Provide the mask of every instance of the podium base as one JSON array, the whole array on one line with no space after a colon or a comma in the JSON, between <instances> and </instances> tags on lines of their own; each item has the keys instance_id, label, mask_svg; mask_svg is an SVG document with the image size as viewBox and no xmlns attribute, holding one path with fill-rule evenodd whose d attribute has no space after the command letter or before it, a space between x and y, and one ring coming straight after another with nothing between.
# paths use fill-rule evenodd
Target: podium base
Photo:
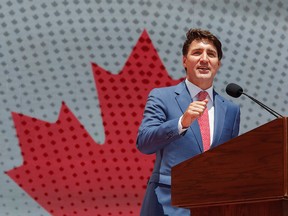
<instances>
[{"instance_id":1,"label":"podium base","mask_svg":"<svg viewBox=\"0 0 288 216\"><path fill-rule=\"evenodd\" d=\"M288 216L288 201L286 200L279 200L277 201L273 201L257 203L241 204L231 205L207 207L196 208L190 209L191 211L191 216Z\"/></svg>"}]
</instances>

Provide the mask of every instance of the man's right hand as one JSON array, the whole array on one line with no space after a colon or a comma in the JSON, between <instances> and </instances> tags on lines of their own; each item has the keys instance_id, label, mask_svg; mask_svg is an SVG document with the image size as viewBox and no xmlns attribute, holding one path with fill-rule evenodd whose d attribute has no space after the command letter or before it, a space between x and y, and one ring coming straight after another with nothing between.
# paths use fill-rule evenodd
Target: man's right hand
<instances>
[{"instance_id":1,"label":"man's right hand","mask_svg":"<svg viewBox=\"0 0 288 216\"><path fill-rule=\"evenodd\" d=\"M202 115L207 107L208 99L206 99L202 101L194 101L191 103L190 104L184 113L181 122L182 128L188 128L192 123L195 120Z\"/></svg>"}]
</instances>

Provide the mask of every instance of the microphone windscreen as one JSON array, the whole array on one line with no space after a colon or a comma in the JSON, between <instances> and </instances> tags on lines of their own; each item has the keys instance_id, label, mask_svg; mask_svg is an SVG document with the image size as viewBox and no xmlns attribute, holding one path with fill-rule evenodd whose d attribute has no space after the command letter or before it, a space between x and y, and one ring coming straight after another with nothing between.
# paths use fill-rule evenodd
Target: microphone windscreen
<instances>
[{"instance_id":1,"label":"microphone windscreen","mask_svg":"<svg viewBox=\"0 0 288 216\"><path fill-rule=\"evenodd\" d=\"M239 85L238 85L234 83L231 83L227 85L226 89L226 93L231 96L236 98L240 97L243 92L242 86L241 88Z\"/></svg>"}]
</instances>

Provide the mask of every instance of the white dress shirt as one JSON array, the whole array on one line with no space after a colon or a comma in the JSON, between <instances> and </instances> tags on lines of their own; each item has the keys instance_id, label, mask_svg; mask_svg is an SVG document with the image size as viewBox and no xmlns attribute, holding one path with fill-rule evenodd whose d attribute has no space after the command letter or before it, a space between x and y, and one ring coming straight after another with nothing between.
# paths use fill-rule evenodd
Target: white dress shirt
<instances>
[{"instance_id":1,"label":"white dress shirt","mask_svg":"<svg viewBox=\"0 0 288 216\"><path fill-rule=\"evenodd\" d=\"M207 105L209 118L210 136L210 145L212 144L214 131L214 113L213 92L213 88L211 85L211 87L205 90L208 94L207 99L208 99L208 103ZM200 91L204 91L203 90L186 79L185 82L191 97L194 100L192 101L196 101L198 100L197 96ZM179 134L183 133L188 128L183 128L181 124L182 115L179 119L178 124Z\"/></svg>"}]
</instances>

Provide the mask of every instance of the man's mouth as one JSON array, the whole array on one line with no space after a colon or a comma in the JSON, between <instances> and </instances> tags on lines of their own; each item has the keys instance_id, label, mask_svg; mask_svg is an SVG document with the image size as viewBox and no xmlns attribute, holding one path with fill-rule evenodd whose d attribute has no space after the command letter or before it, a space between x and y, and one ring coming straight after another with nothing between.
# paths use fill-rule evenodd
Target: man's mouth
<instances>
[{"instance_id":1,"label":"man's mouth","mask_svg":"<svg viewBox=\"0 0 288 216\"><path fill-rule=\"evenodd\" d=\"M198 67L198 70L205 72L209 71L210 69L207 67Z\"/></svg>"}]
</instances>

